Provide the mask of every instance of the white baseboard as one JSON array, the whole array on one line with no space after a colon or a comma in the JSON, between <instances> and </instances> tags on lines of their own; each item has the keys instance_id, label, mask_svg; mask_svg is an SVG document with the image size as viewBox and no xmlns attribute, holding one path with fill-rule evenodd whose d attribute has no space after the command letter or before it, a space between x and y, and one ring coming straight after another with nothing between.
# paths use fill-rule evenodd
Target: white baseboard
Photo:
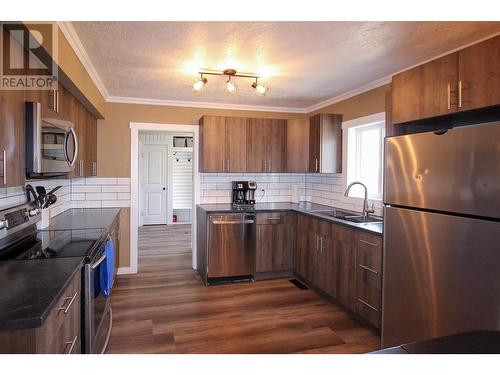
<instances>
[{"instance_id":1,"label":"white baseboard","mask_svg":"<svg viewBox=\"0 0 500 375\"><path fill-rule=\"evenodd\" d=\"M117 271L118 276L119 275L130 274L137 274L137 269L136 269L132 267L119 267Z\"/></svg>"}]
</instances>

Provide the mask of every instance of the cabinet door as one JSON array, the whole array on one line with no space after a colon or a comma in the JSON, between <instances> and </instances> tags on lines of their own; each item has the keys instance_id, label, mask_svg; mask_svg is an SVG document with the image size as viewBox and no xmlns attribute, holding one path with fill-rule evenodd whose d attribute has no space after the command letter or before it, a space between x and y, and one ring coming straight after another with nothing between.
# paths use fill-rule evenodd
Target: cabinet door
<instances>
[{"instance_id":1,"label":"cabinet door","mask_svg":"<svg viewBox=\"0 0 500 375\"><path fill-rule=\"evenodd\" d=\"M86 154L85 171L85 176L97 176L97 120L89 111L85 110L85 124L86 128L85 139Z\"/></svg>"},{"instance_id":2,"label":"cabinet door","mask_svg":"<svg viewBox=\"0 0 500 375\"><path fill-rule=\"evenodd\" d=\"M392 84L392 121L396 124L456 112L457 108L457 101L456 90L458 78L458 53L451 54L414 68L398 74L393 77Z\"/></svg>"},{"instance_id":3,"label":"cabinet door","mask_svg":"<svg viewBox=\"0 0 500 375\"><path fill-rule=\"evenodd\" d=\"M200 141L199 166L200 172L225 172L225 157L223 148L226 143L225 121L225 117L213 116L205 116L200 119Z\"/></svg>"},{"instance_id":4,"label":"cabinet door","mask_svg":"<svg viewBox=\"0 0 500 375\"><path fill-rule=\"evenodd\" d=\"M284 172L286 167L286 120L277 120L273 119L271 120L267 120L267 135L265 140L264 140L267 147L267 167L265 171L275 173L280 172Z\"/></svg>"},{"instance_id":5,"label":"cabinet door","mask_svg":"<svg viewBox=\"0 0 500 375\"><path fill-rule=\"evenodd\" d=\"M309 154L308 171L311 173L319 173L320 169L320 151L321 126L321 122L320 115L315 115L310 118L309 146Z\"/></svg>"},{"instance_id":6,"label":"cabinet door","mask_svg":"<svg viewBox=\"0 0 500 375\"><path fill-rule=\"evenodd\" d=\"M24 152L25 148L24 141L25 90L0 90L0 187L10 187L24 185L25 181L25 167L24 163L25 157ZM1 31L3 34L3 47L5 51L7 40L9 37L6 29L2 27ZM16 49L22 54L21 46L13 41L10 48Z\"/></svg>"},{"instance_id":7,"label":"cabinet door","mask_svg":"<svg viewBox=\"0 0 500 375\"><path fill-rule=\"evenodd\" d=\"M298 118L296 119L291 119L287 121L286 150L286 173L304 173L308 172L309 156L309 118Z\"/></svg>"},{"instance_id":8,"label":"cabinet door","mask_svg":"<svg viewBox=\"0 0 500 375\"><path fill-rule=\"evenodd\" d=\"M465 110L496 105L500 104L500 36L482 42L459 51L459 79L462 85L461 94L461 103L459 103L459 110Z\"/></svg>"},{"instance_id":9,"label":"cabinet door","mask_svg":"<svg viewBox=\"0 0 500 375\"><path fill-rule=\"evenodd\" d=\"M225 143L224 147L225 153L225 172L246 172L247 144L247 119L238 117L225 117Z\"/></svg>"},{"instance_id":10,"label":"cabinet door","mask_svg":"<svg viewBox=\"0 0 500 375\"><path fill-rule=\"evenodd\" d=\"M24 163L25 157L24 152L25 148L24 141L24 124L25 102L24 90L0 90L0 187L10 187L24 185L25 181L25 167Z\"/></svg>"},{"instance_id":11,"label":"cabinet door","mask_svg":"<svg viewBox=\"0 0 500 375\"><path fill-rule=\"evenodd\" d=\"M291 268L289 238L289 224L270 224L268 225L257 225L256 272L276 272L289 270Z\"/></svg>"},{"instance_id":12,"label":"cabinet door","mask_svg":"<svg viewBox=\"0 0 500 375\"><path fill-rule=\"evenodd\" d=\"M250 118L248 119L247 134L247 149L246 172L267 172L267 142L270 142L267 138L268 130L268 124L266 119Z\"/></svg>"},{"instance_id":13,"label":"cabinet door","mask_svg":"<svg viewBox=\"0 0 500 375\"><path fill-rule=\"evenodd\" d=\"M308 264L309 266L308 258L309 254L308 241L308 219L305 215L297 214L295 222L296 234L296 241L294 251L294 257L293 262L294 272L303 277L307 278L308 272Z\"/></svg>"},{"instance_id":14,"label":"cabinet door","mask_svg":"<svg viewBox=\"0 0 500 375\"><path fill-rule=\"evenodd\" d=\"M336 260L337 264L336 271L336 296L337 300L353 311L355 311L356 305L356 282L355 278L356 268L356 231L347 227L341 226L339 229L336 246Z\"/></svg>"}]
</instances>

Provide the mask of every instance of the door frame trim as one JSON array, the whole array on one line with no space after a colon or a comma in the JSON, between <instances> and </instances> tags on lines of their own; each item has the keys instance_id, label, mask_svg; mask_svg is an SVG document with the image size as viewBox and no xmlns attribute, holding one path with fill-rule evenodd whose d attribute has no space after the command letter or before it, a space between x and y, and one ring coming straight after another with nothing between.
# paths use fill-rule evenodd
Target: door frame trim
<instances>
[{"instance_id":1,"label":"door frame trim","mask_svg":"<svg viewBox=\"0 0 500 375\"><path fill-rule=\"evenodd\" d=\"M130 162L131 178L130 182L131 186L130 217L130 267L126 268L127 273L137 273L138 267L138 238L139 186L139 131L143 130L152 131L185 132L193 133L193 191L192 224L191 249L192 247L192 268L196 269L196 206L200 201L201 192L200 185L201 178L198 167L199 137L199 125L170 124L164 123L129 122L131 146L131 157Z\"/></svg>"}]
</instances>

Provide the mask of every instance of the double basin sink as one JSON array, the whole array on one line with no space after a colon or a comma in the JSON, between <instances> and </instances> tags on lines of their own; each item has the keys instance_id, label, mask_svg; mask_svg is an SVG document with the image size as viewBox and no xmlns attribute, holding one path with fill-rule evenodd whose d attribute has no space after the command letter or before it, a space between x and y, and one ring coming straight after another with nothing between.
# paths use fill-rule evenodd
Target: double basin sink
<instances>
[{"instance_id":1,"label":"double basin sink","mask_svg":"<svg viewBox=\"0 0 500 375\"><path fill-rule=\"evenodd\" d=\"M335 209L311 211L311 213L328 217L330 217L350 222L359 224L366 223L371 223L375 224L384 222L382 218L371 216L364 217L361 215L351 212L339 210L334 208Z\"/></svg>"}]
</instances>

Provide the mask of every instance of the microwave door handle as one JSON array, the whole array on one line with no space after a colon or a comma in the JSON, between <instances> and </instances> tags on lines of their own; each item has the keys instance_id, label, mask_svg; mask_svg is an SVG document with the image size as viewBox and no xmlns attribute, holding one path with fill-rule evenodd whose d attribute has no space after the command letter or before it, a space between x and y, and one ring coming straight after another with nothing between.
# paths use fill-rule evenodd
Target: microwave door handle
<instances>
[{"instance_id":1,"label":"microwave door handle","mask_svg":"<svg viewBox=\"0 0 500 375\"><path fill-rule=\"evenodd\" d=\"M78 142L76 133L72 127L70 127L67 132L64 144L64 153L67 161L70 167L74 166L77 160L78 152ZM67 143L70 136L72 136L74 140L74 152L73 156L70 161L70 158L67 151Z\"/></svg>"}]
</instances>

